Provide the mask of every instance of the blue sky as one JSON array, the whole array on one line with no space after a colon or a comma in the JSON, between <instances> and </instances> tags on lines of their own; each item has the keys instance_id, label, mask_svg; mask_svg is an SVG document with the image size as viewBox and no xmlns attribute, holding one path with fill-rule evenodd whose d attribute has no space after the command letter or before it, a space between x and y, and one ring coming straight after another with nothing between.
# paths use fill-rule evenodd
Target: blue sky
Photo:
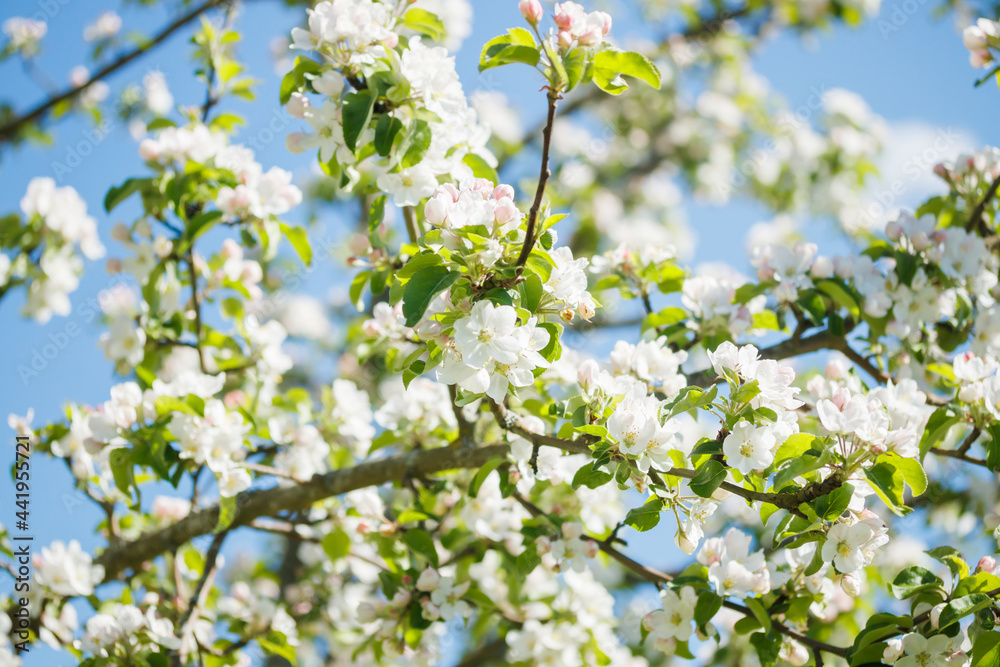
<instances>
[{"instance_id":1,"label":"blue sky","mask_svg":"<svg viewBox=\"0 0 1000 667\"><path fill-rule=\"evenodd\" d=\"M931 2L885 3L878 20L861 29L838 28L805 40L788 35L770 41L756 60L756 67L795 109L817 92L840 86L860 93L891 126L889 155L896 166L885 170L887 181L902 180L905 186L902 204L918 203L932 179L914 177L913 166L940 131L953 138L953 152L1000 141L996 121L998 92L993 83L974 90L972 83L981 73L972 69L952 19L930 20ZM35 409L35 425L60 417L61 405L68 400L97 404L106 399L108 388L117 382L96 344L101 328L85 316L85 309L111 281L101 261L89 263L80 289L73 294L74 313L41 326L19 318L20 293L0 303L0 399L3 415ZM94 149L60 183L74 186L86 200L112 256L120 256L120 249L107 237L113 223L135 213L135 206L116 209L114 217L104 214L101 204L106 188L143 172L134 141L120 123L101 141L88 140L89 125L79 118L53 124L56 142L49 150L30 147L4 151L0 165L0 215L15 210L31 177L55 174L54 162L69 164L69 152L87 143ZM164 8L144 9L134 2L123 8L116 2L34 2L19 0L0 4L0 22L11 16L48 13L49 30L39 65L64 86L70 69L83 61L88 49L81 36L83 27L105 9L116 9L124 19L125 27L151 34L169 21ZM277 88L280 78L274 71L268 46L275 35L285 34L302 19L302 10L260 0L245 5L237 27L245 35L239 53L251 74L262 80L257 103L233 102L231 108L249 119L237 138L260 135L279 111ZM534 126L544 110L543 98L524 70L505 68L484 79L475 71L480 44L520 20L514 0L499 2L476 2L474 29L458 56L458 66L467 94L488 84L506 93L522 113L524 127ZM77 539L89 550L102 545L89 531L99 517L70 490L70 478L63 466L35 459L33 520L38 547L56 539ZM688 215L697 234L714 242L699 246L696 260L726 260L746 269L742 237L749 225L770 217L758 206L739 202L721 209L690 205ZM163 71L178 104L200 104L205 91L190 72L188 31L110 80L114 90L139 79L149 68ZM28 109L45 94L12 60L0 65L0 91L20 110ZM265 144L256 157L266 168L275 165L305 174L315 158L286 152L283 135ZM338 274L327 266L310 274L305 289L321 297ZM11 521L10 484L6 476L0 484L0 521ZM637 24L616 14L615 35L624 39ZM35 654L25 662L29 665L56 664L50 654ZM18 368L31 367L33 358L41 370L23 382ZM834 239L821 225L818 237Z\"/></svg>"}]
</instances>

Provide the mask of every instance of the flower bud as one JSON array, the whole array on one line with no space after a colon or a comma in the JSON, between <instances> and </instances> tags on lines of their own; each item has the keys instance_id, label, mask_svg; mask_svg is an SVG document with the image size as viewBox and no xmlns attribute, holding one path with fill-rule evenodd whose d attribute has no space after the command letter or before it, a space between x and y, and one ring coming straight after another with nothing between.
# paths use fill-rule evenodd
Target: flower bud
<instances>
[{"instance_id":1,"label":"flower bud","mask_svg":"<svg viewBox=\"0 0 1000 667\"><path fill-rule=\"evenodd\" d=\"M894 220L887 223L885 230L886 235L891 241L896 242L903 236L903 230L902 226L899 222Z\"/></svg>"},{"instance_id":2,"label":"flower bud","mask_svg":"<svg viewBox=\"0 0 1000 667\"><path fill-rule=\"evenodd\" d=\"M813 278L822 279L831 278L834 273L834 268L832 260L828 257L824 256L818 256L815 259L811 268L810 273Z\"/></svg>"},{"instance_id":3,"label":"flower bud","mask_svg":"<svg viewBox=\"0 0 1000 667\"><path fill-rule=\"evenodd\" d=\"M525 20L532 25L537 25L544 15L544 11L539 0L520 0L518 6L521 13Z\"/></svg>"},{"instance_id":4,"label":"flower bud","mask_svg":"<svg viewBox=\"0 0 1000 667\"><path fill-rule=\"evenodd\" d=\"M424 570L419 577L415 587L421 591L428 592L437 589L440 584L440 576L437 571L429 568Z\"/></svg>"},{"instance_id":5,"label":"flower bud","mask_svg":"<svg viewBox=\"0 0 1000 667\"><path fill-rule=\"evenodd\" d=\"M572 45L573 41L573 36L567 31L560 31L558 34L558 43L561 49L568 49Z\"/></svg>"},{"instance_id":6,"label":"flower bud","mask_svg":"<svg viewBox=\"0 0 1000 667\"><path fill-rule=\"evenodd\" d=\"M119 242L123 242L131 240L131 230L125 224L118 222L112 227L110 234L112 239Z\"/></svg>"},{"instance_id":7,"label":"flower bud","mask_svg":"<svg viewBox=\"0 0 1000 667\"><path fill-rule=\"evenodd\" d=\"M109 258L106 262L106 269L107 273L112 274L116 274L122 272L122 263L119 259L115 258Z\"/></svg>"},{"instance_id":8,"label":"flower bud","mask_svg":"<svg viewBox=\"0 0 1000 667\"><path fill-rule=\"evenodd\" d=\"M983 30L976 25L965 27L962 34L963 43L968 50L975 51L984 50L987 46L987 36Z\"/></svg>"},{"instance_id":9,"label":"flower bud","mask_svg":"<svg viewBox=\"0 0 1000 667\"><path fill-rule=\"evenodd\" d=\"M353 255L362 257L367 255L370 251L372 247L367 235L358 233L351 236L348 242L348 249Z\"/></svg>"},{"instance_id":10,"label":"flower bud","mask_svg":"<svg viewBox=\"0 0 1000 667\"><path fill-rule=\"evenodd\" d=\"M157 161L161 154L160 146L158 142L152 139L147 138L142 141L139 146L139 154L142 159L147 162Z\"/></svg>"},{"instance_id":11,"label":"flower bud","mask_svg":"<svg viewBox=\"0 0 1000 667\"><path fill-rule=\"evenodd\" d=\"M443 225L448 213L447 206L443 198L436 196L428 200L424 209L424 214L427 221L432 224L439 226Z\"/></svg>"},{"instance_id":12,"label":"flower bud","mask_svg":"<svg viewBox=\"0 0 1000 667\"><path fill-rule=\"evenodd\" d=\"M976 573L982 572L993 573L996 567L996 560L991 556L983 556L978 563L975 570Z\"/></svg>"},{"instance_id":13,"label":"flower bud","mask_svg":"<svg viewBox=\"0 0 1000 667\"><path fill-rule=\"evenodd\" d=\"M840 584L844 593L853 598L859 596L862 589L860 580L855 575L847 574L842 577Z\"/></svg>"},{"instance_id":14,"label":"flower bud","mask_svg":"<svg viewBox=\"0 0 1000 667\"><path fill-rule=\"evenodd\" d=\"M295 118L300 119L304 118L310 109L311 106L308 98L301 93L295 92L291 96L287 105L287 109L290 115Z\"/></svg>"}]
</instances>

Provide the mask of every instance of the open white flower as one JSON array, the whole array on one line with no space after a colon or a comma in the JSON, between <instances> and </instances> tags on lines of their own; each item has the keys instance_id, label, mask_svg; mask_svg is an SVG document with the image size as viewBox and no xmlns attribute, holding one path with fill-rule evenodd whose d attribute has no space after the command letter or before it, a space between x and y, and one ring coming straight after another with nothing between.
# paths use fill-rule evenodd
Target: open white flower
<instances>
[{"instance_id":1,"label":"open white flower","mask_svg":"<svg viewBox=\"0 0 1000 667\"><path fill-rule=\"evenodd\" d=\"M757 427L744 420L735 425L732 432L725 439L723 443L723 450L730 465L736 468L743 474L747 474L755 470L762 470L770 466L774 459L775 435L766 427Z\"/></svg>"},{"instance_id":2,"label":"open white flower","mask_svg":"<svg viewBox=\"0 0 1000 667\"><path fill-rule=\"evenodd\" d=\"M514 332L517 316L515 309L510 306L496 306L490 301L484 300L476 303L467 317L455 322L455 346L465 363L475 367L483 367L492 359L499 364L513 364L517 362L520 345L514 336Z\"/></svg>"},{"instance_id":3,"label":"open white flower","mask_svg":"<svg viewBox=\"0 0 1000 667\"><path fill-rule=\"evenodd\" d=\"M863 549L872 538L874 534L870 526L863 522L852 524L838 523L831 527L827 535L827 539L823 546L822 555L824 561L832 562L840 573L852 573L865 565L865 556Z\"/></svg>"}]
</instances>

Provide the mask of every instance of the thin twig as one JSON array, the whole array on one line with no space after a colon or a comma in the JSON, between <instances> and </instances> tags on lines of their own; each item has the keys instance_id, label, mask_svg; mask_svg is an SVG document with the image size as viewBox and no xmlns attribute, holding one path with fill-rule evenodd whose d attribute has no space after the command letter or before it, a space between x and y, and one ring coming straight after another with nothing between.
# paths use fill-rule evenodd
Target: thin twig
<instances>
[{"instance_id":1,"label":"thin twig","mask_svg":"<svg viewBox=\"0 0 1000 667\"><path fill-rule=\"evenodd\" d=\"M983 214L987 205L994 197L1000 185L1000 174L992 182L983 199L977 204L965 225L965 231L971 232L978 227L979 231L982 236L988 236L990 231L983 218Z\"/></svg>"},{"instance_id":2,"label":"thin twig","mask_svg":"<svg viewBox=\"0 0 1000 667\"><path fill-rule=\"evenodd\" d=\"M533 202L529 212L525 240L520 254L516 262L516 266L522 267L526 262L535 243L537 221L547 181L551 173L548 166L551 140L557 105L560 96L557 91L550 88L548 95L548 109L546 123L543 132L543 143L539 178Z\"/></svg>"},{"instance_id":3,"label":"thin twig","mask_svg":"<svg viewBox=\"0 0 1000 667\"><path fill-rule=\"evenodd\" d=\"M96 72L85 82L77 86L70 87L59 94L48 98L33 109L7 122L0 126L0 142L9 140L19 132L23 126L46 116L52 108L64 101L74 98L93 84L106 78L160 44L173 34L193 21L203 13L230 0L208 0L180 17L166 27L146 43L122 55Z\"/></svg>"}]
</instances>

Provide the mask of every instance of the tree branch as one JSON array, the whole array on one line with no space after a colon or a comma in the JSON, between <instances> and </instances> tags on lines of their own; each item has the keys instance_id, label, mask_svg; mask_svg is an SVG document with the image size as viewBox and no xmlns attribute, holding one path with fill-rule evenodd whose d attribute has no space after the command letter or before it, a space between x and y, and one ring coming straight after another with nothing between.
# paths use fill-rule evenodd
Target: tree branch
<instances>
[{"instance_id":1,"label":"tree branch","mask_svg":"<svg viewBox=\"0 0 1000 667\"><path fill-rule=\"evenodd\" d=\"M516 266L520 267L525 264L536 240L535 233L539 211L550 171L548 166L552 132L555 118L557 103L560 97L557 91L550 88L548 95L548 111L543 133L543 141L540 172L533 203L529 211L525 240L520 254L516 262Z\"/></svg>"},{"instance_id":2,"label":"tree branch","mask_svg":"<svg viewBox=\"0 0 1000 667\"><path fill-rule=\"evenodd\" d=\"M976 206L973 210L968 221L966 222L965 229L968 232L972 232L976 228L983 237L989 236L990 230L983 219L983 214L987 205L994 197L1000 185L1000 176L998 176L991 184L984 197Z\"/></svg>"},{"instance_id":3,"label":"tree branch","mask_svg":"<svg viewBox=\"0 0 1000 667\"><path fill-rule=\"evenodd\" d=\"M427 476L449 470L479 467L494 457L505 457L509 452L508 444L492 444L460 449L442 448L414 451L390 457L361 463L353 467L314 476L311 480L297 485L242 492L237 498L237 515L231 528L245 525L262 516L272 516L280 512L304 510L317 501L358 489L402 480L408 476ZM127 569L135 569L198 536L211 533L219 520L219 505L196 512L166 528L144 534L132 541L110 547L94 561L105 568L104 582L115 580Z\"/></svg>"},{"instance_id":4,"label":"tree branch","mask_svg":"<svg viewBox=\"0 0 1000 667\"><path fill-rule=\"evenodd\" d=\"M167 26L147 43L121 55L116 59L96 72L84 83L71 87L56 95L48 98L33 109L0 125L0 143L11 140L27 124L43 118L57 105L64 101L74 98L90 86L116 72L163 42L174 33L186 26L205 12L230 0L208 0L186 13Z\"/></svg>"}]
</instances>

